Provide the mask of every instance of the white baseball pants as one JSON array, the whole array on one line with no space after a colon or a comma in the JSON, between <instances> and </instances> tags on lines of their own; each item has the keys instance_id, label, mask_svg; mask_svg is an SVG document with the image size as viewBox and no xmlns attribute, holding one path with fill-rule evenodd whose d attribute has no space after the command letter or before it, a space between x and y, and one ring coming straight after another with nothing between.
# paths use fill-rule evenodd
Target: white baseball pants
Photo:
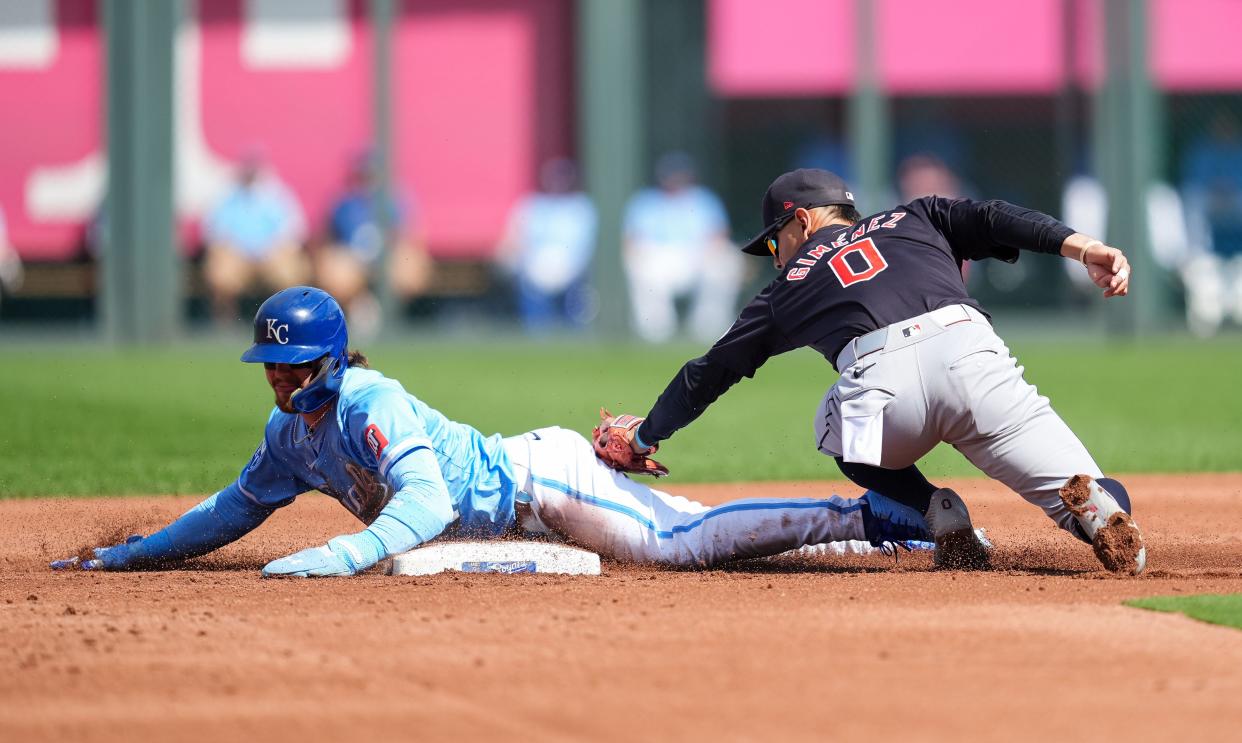
<instances>
[{"instance_id":1,"label":"white baseball pants","mask_svg":"<svg viewBox=\"0 0 1242 743\"><path fill-rule=\"evenodd\" d=\"M860 500L835 497L824 499L741 499L714 508L651 488L607 467L596 457L591 443L574 431L552 427L505 439L503 445L518 479L518 502L529 505L529 515L519 519L519 526L534 533L545 530L610 559L623 561L684 566L712 566L730 560L769 556L807 545L865 539Z\"/></svg>"}]
</instances>

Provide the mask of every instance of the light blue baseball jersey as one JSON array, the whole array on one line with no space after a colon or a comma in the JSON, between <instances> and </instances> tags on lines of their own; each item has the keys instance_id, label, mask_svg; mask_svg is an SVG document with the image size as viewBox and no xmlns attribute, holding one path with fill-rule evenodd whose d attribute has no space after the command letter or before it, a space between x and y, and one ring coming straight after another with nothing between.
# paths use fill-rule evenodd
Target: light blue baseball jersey
<instances>
[{"instance_id":1,"label":"light blue baseball jersey","mask_svg":"<svg viewBox=\"0 0 1242 743\"><path fill-rule=\"evenodd\" d=\"M299 494L314 489L330 495L366 524L373 524L393 496L412 480L433 486L420 493L423 506L462 532L497 534L513 522L514 478L498 434L487 438L472 427L452 421L405 390L400 383L373 370L355 367L347 370L334 408L327 414L335 417L337 425L318 425L312 434L300 416L274 409L267 423L264 440L236 482L236 487L251 501L269 507L284 506Z\"/></svg>"},{"instance_id":2,"label":"light blue baseball jersey","mask_svg":"<svg viewBox=\"0 0 1242 743\"><path fill-rule=\"evenodd\" d=\"M161 530L130 547L134 563L197 556L234 541L258 526L276 509L292 502L301 493L317 489L336 499L368 526L364 531L332 540L347 552L356 567L362 570L389 555L404 552L447 531L461 535L494 536L514 523L515 478L498 434L487 438L472 427L452 421L404 390L400 383L370 369L350 368L345 373L339 394L326 419L311 432L300 416L274 410L266 425L264 440L236 480Z\"/></svg>"}]
</instances>

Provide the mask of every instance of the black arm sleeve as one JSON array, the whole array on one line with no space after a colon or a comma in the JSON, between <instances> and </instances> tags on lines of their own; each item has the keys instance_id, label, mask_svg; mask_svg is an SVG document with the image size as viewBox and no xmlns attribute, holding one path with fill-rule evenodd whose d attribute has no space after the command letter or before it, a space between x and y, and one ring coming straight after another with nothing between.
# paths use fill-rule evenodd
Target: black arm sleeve
<instances>
[{"instance_id":1,"label":"black arm sleeve","mask_svg":"<svg viewBox=\"0 0 1242 743\"><path fill-rule=\"evenodd\" d=\"M773 292L782 284L778 278L748 303L732 326L705 355L687 362L667 386L638 430L638 437L644 444L653 445L667 438L699 417L706 408L743 377L750 377L772 356L792 349L795 345L776 327L770 302Z\"/></svg>"},{"instance_id":2,"label":"black arm sleeve","mask_svg":"<svg viewBox=\"0 0 1242 743\"><path fill-rule=\"evenodd\" d=\"M1049 254L1058 254L1065 239L1074 233L1072 229L1047 214L1015 205L1001 200L975 201L964 199L953 200L933 197L915 201L923 201L932 222L944 235L958 260L978 260L991 257L1011 262L1017 261L1019 249Z\"/></svg>"},{"instance_id":3,"label":"black arm sleeve","mask_svg":"<svg viewBox=\"0 0 1242 743\"><path fill-rule=\"evenodd\" d=\"M686 363L661 394L639 429L638 437L644 444L653 445L667 438L696 419L722 394L741 379L741 375L703 355Z\"/></svg>"}]
</instances>

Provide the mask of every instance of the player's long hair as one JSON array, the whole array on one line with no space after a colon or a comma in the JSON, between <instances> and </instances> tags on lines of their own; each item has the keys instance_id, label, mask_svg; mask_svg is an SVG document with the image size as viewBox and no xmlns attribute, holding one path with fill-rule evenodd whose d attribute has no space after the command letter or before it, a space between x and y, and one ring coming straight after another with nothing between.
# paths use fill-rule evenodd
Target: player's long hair
<instances>
[{"instance_id":1,"label":"player's long hair","mask_svg":"<svg viewBox=\"0 0 1242 743\"><path fill-rule=\"evenodd\" d=\"M353 367L370 368L367 356L361 351L355 349L348 351L348 366Z\"/></svg>"}]
</instances>

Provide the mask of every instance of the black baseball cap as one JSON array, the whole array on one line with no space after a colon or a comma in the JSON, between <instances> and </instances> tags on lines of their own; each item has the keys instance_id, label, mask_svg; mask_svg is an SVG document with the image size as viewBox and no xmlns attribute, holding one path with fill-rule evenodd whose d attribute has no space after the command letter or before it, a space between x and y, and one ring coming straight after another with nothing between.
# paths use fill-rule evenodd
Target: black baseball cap
<instances>
[{"instance_id":1,"label":"black baseball cap","mask_svg":"<svg viewBox=\"0 0 1242 743\"><path fill-rule=\"evenodd\" d=\"M762 204L763 230L742 248L743 252L753 255L766 256L771 254L764 243L775 231L790 219L797 208L810 208L833 205L855 206L853 193L848 188L843 179L828 170L803 168L784 173L773 181L765 193Z\"/></svg>"}]
</instances>

